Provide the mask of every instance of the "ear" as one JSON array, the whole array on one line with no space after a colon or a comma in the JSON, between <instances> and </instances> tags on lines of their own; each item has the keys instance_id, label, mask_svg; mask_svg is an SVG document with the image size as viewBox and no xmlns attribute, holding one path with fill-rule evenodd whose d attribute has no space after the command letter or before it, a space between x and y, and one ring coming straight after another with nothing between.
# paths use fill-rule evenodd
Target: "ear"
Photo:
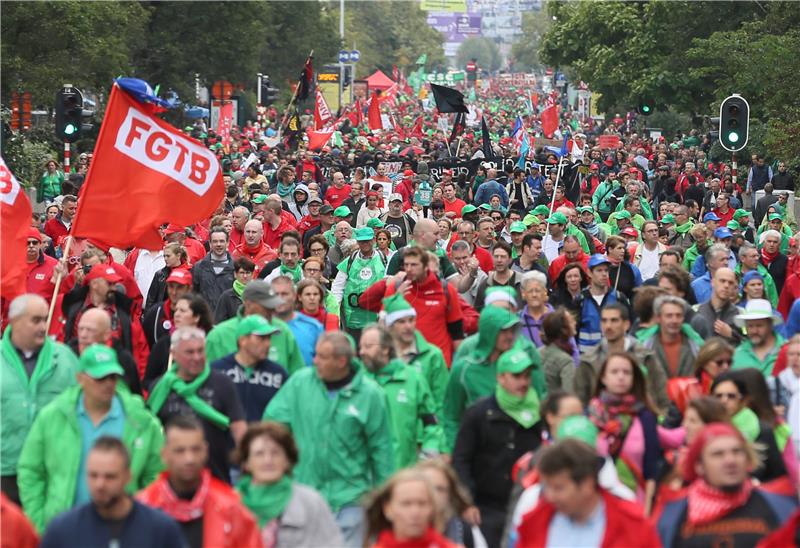
<instances>
[{"instance_id":1,"label":"ear","mask_svg":"<svg viewBox=\"0 0 800 548\"><path fill-rule=\"evenodd\" d=\"M695 473L696 473L698 477L703 477L704 475L704 469L702 464L701 459L698 459L694 466Z\"/></svg>"}]
</instances>

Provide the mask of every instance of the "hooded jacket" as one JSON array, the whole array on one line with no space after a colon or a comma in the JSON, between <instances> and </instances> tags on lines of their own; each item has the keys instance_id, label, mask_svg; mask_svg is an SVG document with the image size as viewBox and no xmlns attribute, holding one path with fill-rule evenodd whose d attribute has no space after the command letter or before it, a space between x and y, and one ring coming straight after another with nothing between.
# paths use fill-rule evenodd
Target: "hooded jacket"
<instances>
[{"instance_id":1,"label":"hooded jacket","mask_svg":"<svg viewBox=\"0 0 800 548\"><path fill-rule=\"evenodd\" d=\"M55 515L72 507L75 496L82 445L77 409L82 390L81 386L73 386L65 391L42 411L32 425L21 454L18 467L18 481L21 497L26 513L41 531ZM146 409L142 399L129 393L126 388L118 387L116 395L120 400L125 416L125 422L122 440L131 455L131 482L125 487L129 493L133 493L155 480L162 468L160 453L163 442L161 423Z\"/></svg>"},{"instance_id":2,"label":"hooded jacket","mask_svg":"<svg viewBox=\"0 0 800 548\"><path fill-rule=\"evenodd\" d=\"M307 186L302 183L298 183L294 189L293 196L299 192L305 193L306 198L302 204L297 205L296 199L287 204L285 208L294 216L295 220L299 222L302 218L309 214L309 212L307 204L310 197L310 192Z\"/></svg>"},{"instance_id":3,"label":"hooded jacket","mask_svg":"<svg viewBox=\"0 0 800 548\"><path fill-rule=\"evenodd\" d=\"M480 315L478 333L466 338L459 347L454 358L445 392L441 416L448 447L453 448L464 411L478 399L492 395L496 385L496 363L488 361L495 347L495 342L502 326L516 317L512 312L495 306L487 306ZM517 334L515 345L519 345L532 358L534 363L531 375L532 386L542 400L545 396L546 390L540 354L535 345L526 338Z\"/></svg>"},{"instance_id":4,"label":"hooded jacket","mask_svg":"<svg viewBox=\"0 0 800 548\"><path fill-rule=\"evenodd\" d=\"M293 432L301 457L293 473L297 481L317 489L330 505L333 512L338 512L342 507L359 503L361 497L383 482L394 472L395 462L392 439L392 431L385 392L366 373L358 361L353 359L355 375L347 385L331 394L315 368L305 368L293 375L270 402L264 413L264 420L273 420L286 424Z\"/></svg>"}]
</instances>

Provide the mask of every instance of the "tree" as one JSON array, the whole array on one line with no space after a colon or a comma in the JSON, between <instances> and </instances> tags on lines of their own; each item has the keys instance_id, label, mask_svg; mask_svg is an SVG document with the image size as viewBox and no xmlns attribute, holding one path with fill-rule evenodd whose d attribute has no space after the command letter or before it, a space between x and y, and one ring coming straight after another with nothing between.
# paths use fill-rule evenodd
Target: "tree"
<instances>
[{"instance_id":1,"label":"tree","mask_svg":"<svg viewBox=\"0 0 800 548\"><path fill-rule=\"evenodd\" d=\"M542 68L542 63L540 59L539 50L542 38L545 34L552 24L552 19L548 17L545 10L540 11L530 12L523 13L522 30L522 35L512 46L512 54L514 61L515 68L530 70Z\"/></svg>"},{"instance_id":2,"label":"tree","mask_svg":"<svg viewBox=\"0 0 800 548\"><path fill-rule=\"evenodd\" d=\"M457 52L456 61L459 68L463 68L471 59L476 59L479 67L493 71L500 69L502 58L498 47L491 39L484 37L469 37L459 47Z\"/></svg>"},{"instance_id":3,"label":"tree","mask_svg":"<svg viewBox=\"0 0 800 548\"><path fill-rule=\"evenodd\" d=\"M2 92L5 105L10 92L19 89L31 92L34 106L52 107L56 92L63 83L69 83L81 89L107 90L113 78L121 74L130 74L137 49L143 44L145 24L148 18L148 11L139 2L90 2L66 1L62 2L4 2L0 27L2 34L1 54Z\"/></svg>"}]
</instances>

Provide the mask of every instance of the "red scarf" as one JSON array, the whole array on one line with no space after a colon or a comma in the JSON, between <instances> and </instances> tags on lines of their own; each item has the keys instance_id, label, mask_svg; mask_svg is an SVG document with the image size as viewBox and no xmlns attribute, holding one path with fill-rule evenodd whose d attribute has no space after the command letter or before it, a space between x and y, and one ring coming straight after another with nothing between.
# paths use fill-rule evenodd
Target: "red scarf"
<instances>
[{"instance_id":1,"label":"red scarf","mask_svg":"<svg viewBox=\"0 0 800 548\"><path fill-rule=\"evenodd\" d=\"M615 458L619 455L627 432L634 419L645 406L637 400L635 396L631 394L620 396L615 395L603 390L599 397L592 398L588 407L588 417L606 437L609 455Z\"/></svg>"},{"instance_id":2,"label":"red scarf","mask_svg":"<svg viewBox=\"0 0 800 548\"><path fill-rule=\"evenodd\" d=\"M412 540L398 540L394 535L393 531L389 530L382 531L378 536L377 541L372 548L447 548L455 546L449 540L432 528L429 527L423 536Z\"/></svg>"},{"instance_id":3,"label":"red scarf","mask_svg":"<svg viewBox=\"0 0 800 548\"><path fill-rule=\"evenodd\" d=\"M764 266L768 266L776 259L779 254L779 250L774 253L768 253L765 248L761 248L761 261Z\"/></svg>"},{"instance_id":4,"label":"red scarf","mask_svg":"<svg viewBox=\"0 0 800 548\"><path fill-rule=\"evenodd\" d=\"M328 314L324 307L320 306L315 314L313 314L302 308L300 312L305 315L315 319L321 323L324 327L326 324L326 319Z\"/></svg>"},{"instance_id":5,"label":"red scarf","mask_svg":"<svg viewBox=\"0 0 800 548\"><path fill-rule=\"evenodd\" d=\"M157 483L160 493L161 499L164 503L161 509L168 513L171 517L180 522L185 522L197 519L203 516L205 502L209 491L211 475L207 469L204 469L201 476L201 482L192 500L188 501L180 498L176 495L168 481L168 474L164 472Z\"/></svg>"},{"instance_id":6,"label":"red scarf","mask_svg":"<svg viewBox=\"0 0 800 548\"><path fill-rule=\"evenodd\" d=\"M688 520L691 525L700 525L712 522L728 514L746 503L752 493L752 483L748 477L740 489L734 493L726 493L707 484L703 479L699 478L688 487Z\"/></svg>"}]
</instances>

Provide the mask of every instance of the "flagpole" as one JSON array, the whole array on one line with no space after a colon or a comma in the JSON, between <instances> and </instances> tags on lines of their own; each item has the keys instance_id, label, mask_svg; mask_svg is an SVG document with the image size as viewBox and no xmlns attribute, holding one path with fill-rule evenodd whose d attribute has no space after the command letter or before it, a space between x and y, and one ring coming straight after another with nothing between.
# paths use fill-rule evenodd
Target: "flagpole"
<instances>
[{"instance_id":1,"label":"flagpole","mask_svg":"<svg viewBox=\"0 0 800 548\"><path fill-rule=\"evenodd\" d=\"M460 150L460 146L462 142L463 138L463 136L459 136L458 139L458 143L455 155L456 159L457 158Z\"/></svg>"},{"instance_id":2,"label":"flagpole","mask_svg":"<svg viewBox=\"0 0 800 548\"><path fill-rule=\"evenodd\" d=\"M562 159L563 158L559 157L559 162L557 172L557 177L553 189L553 196L551 200L550 208L550 215L552 215L555 201L556 191L560 179L562 164ZM549 231L550 223L545 223L547 224L546 229L545 238L549 235Z\"/></svg>"},{"instance_id":3,"label":"flagpole","mask_svg":"<svg viewBox=\"0 0 800 548\"><path fill-rule=\"evenodd\" d=\"M49 333L51 322L53 317L58 293L62 282L63 276L62 272L59 268L54 286L53 294L51 299L47 317L45 334ZM63 262L61 263L64 267L65 270L68 259L70 247L74 238L69 236L64 248L62 258ZM77 211L75 217L77 219ZM74 224L74 219L73 220L73 226Z\"/></svg>"},{"instance_id":4,"label":"flagpole","mask_svg":"<svg viewBox=\"0 0 800 548\"><path fill-rule=\"evenodd\" d=\"M288 104L281 121L281 123L278 129L277 136L278 141L280 141L282 130L287 121L288 116L290 110L296 99L299 89L301 82L299 79L295 87L295 89L289 104ZM303 66L304 71L309 59L313 57L314 50L312 49L305 62Z\"/></svg>"}]
</instances>

